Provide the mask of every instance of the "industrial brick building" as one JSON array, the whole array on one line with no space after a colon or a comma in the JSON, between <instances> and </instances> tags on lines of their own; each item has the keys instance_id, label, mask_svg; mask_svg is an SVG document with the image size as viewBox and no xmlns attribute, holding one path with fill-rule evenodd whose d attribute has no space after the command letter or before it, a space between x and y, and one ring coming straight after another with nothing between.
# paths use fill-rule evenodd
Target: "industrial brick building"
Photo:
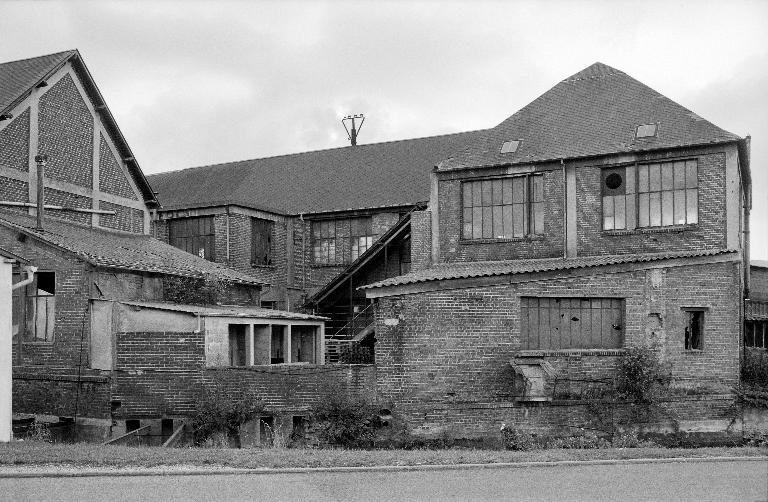
<instances>
[{"instance_id":1,"label":"industrial brick building","mask_svg":"<svg viewBox=\"0 0 768 502\"><path fill-rule=\"evenodd\" d=\"M369 299L377 300L376 335L377 395L421 434L484 435L506 422L535 428L584 426L584 407L575 397L583 394L583 387L608 381L625 347L650 345L671 368L674 384L681 395L697 394L671 403L681 420L716 420L725 429L729 390L739 379L746 250L745 233L750 195L749 142L719 128L620 71L598 63L566 79L453 156L439 163L432 174L433 190L428 209L412 221L412 241L420 239L424 246L415 246L411 273L365 286Z\"/></svg>"},{"instance_id":2,"label":"industrial brick building","mask_svg":"<svg viewBox=\"0 0 768 502\"><path fill-rule=\"evenodd\" d=\"M38 269L31 284L14 290L12 314L13 336L13 412L76 424L81 437L105 438L148 425L156 437L168 436L192 410L203 388L215 385L237 393L245 382L263 392L268 414L259 423L291 426L293 416L302 416L321 388L331 385L365 385L366 368L324 367L324 318L261 308L261 291L267 282L183 251L151 237L152 219L159 204L77 50L0 64L0 251ZM17 266L14 283L20 282L24 271ZM299 380L306 391L293 393Z\"/></svg>"}]
</instances>

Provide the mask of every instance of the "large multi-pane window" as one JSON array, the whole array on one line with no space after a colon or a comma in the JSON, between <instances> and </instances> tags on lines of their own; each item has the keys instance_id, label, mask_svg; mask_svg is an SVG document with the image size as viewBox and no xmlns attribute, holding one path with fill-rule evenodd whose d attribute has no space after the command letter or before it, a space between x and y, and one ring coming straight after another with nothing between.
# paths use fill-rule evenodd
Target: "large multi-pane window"
<instances>
[{"instance_id":1,"label":"large multi-pane window","mask_svg":"<svg viewBox=\"0 0 768 502\"><path fill-rule=\"evenodd\" d=\"M543 177L539 175L519 176L477 181L467 181L462 184L463 226L462 238L467 239L507 239L544 234L544 208Z\"/></svg>"},{"instance_id":2,"label":"large multi-pane window","mask_svg":"<svg viewBox=\"0 0 768 502\"><path fill-rule=\"evenodd\" d=\"M333 220L314 221L312 225L313 247L314 263L324 265L340 265L350 263L367 251L373 242L372 226L370 217L362 217Z\"/></svg>"},{"instance_id":3,"label":"large multi-pane window","mask_svg":"<svg viewBox=\"0 0 768 502\"><path fill-rule=\"evenodd\" d=\"M215 238L213 216L204 216L202 217L197 217L169 220L169 244L210 261L215 261Z\"/></svg>"},{"instance_id":4,"label":"large multi-pane window","mask_svg":"<svg viewBox=\"0 0 768 502\"><path fill-rule=\"evenodd\" d=\"M670 162L654 163L606 169L602 173L603 219L603 229L608 230L628 229L693 224L698 223L698 169L696 159Z\"/></svg>"},{"instance_id":5,"label":"large multi-pane window","mask_svg":"<svg viewBox=\"0 0 768 502\"><path fill-rule=\"evenodd\" d=\"M274 225L273 221L256 218L251 218L251 235L251 260L253 265L262 266L272 265L272 237Z\"/></svg>"}]
</instances>

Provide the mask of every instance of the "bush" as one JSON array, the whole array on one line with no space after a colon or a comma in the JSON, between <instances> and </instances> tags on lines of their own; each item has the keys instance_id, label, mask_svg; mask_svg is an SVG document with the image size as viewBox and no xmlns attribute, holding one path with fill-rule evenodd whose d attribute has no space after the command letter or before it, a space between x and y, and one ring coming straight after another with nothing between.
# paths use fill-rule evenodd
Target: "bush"
<instances>
[{"instance_id":1,"label":"bush","mask_svg":"<svg viewBox=\"0 0 768 502\"><path fill-rule=\"evenodd\" d=\"M747 385L768 388L768 352L758 349L745 349L744 356L741 367L741 379L743 383Z\"/></svg>"},{"instance_id":2,"label":"bush","mask_svg":"<svg viewBox=\"0 0 768 502\"><path fill-rule=\"evenodd\" d=\"M671 375L664 368L655 352L650 347L632 347L627 349L620 359L617 370L616 385L616 390L619 397L637 402L649 404L655 402L661 393L668 388L671 382Z\"/></svg>"},{"instance_id":3,"label":"bush","mask_svg":"<svg viewBox=\"0 0 768 502\"><path fill-rule=\"evenodd\" d=\"M506 449L517 451L529 451L539 447L534 436L529 432L506 425L507 424L502 424L500 431L502 436L502 440Z\"/></svg>"},{"instance_id":4,"label":"bush","mask_svg":"<svg viewBox=\"0 0 768 502\"><path fill-rule=\"evenodd\" d=\"M238 396L227 393L223 388L217 387L210 390L206 388L196 402L196 410L191 419L191 425L193 432L193 440L196 445L210 444L217 433L223 433L239 447L239 430L241 425L257 417L264 410L264 405L256 396L244 394Z\"/></svg>"},{"instance_id":5,"label":"bush","mask_svg":"<svg viewBox=\"0 0 768 502\"><path fill-rule=\"evenodd\" d=\"M546 443L546 448L551 449L592 449L610 447L611 445L604 439L598 437L596 433L592 431L586 431L581 434L567 437L560 437L552 439Z\"/></svg>"},{"instance_id":6,"label":"bush","mask_svg":"<svg viewBox=\"0 0 768 502\"><path fill-rule=\"evenodd\" d=\"M626 432L612 439L611 446L615 448L642 448L659 447L658 444L651 440L641 440L638 436L637 432Z\"/></svg>"},{"instance_id":7,"label":"bush","mask_svg":"<svg viewBox=\"0 0 768 502\"><path fill-rule=\"evenodd\" d=\"M319 400L318 404L311 411L313 424L321 443L352 448L358 447L372 447L376 438L376 430L382 425L378 413L378 407L358 397L353 397L342 391L337 392L329 392Z\"/></svg>"}]
</instances>

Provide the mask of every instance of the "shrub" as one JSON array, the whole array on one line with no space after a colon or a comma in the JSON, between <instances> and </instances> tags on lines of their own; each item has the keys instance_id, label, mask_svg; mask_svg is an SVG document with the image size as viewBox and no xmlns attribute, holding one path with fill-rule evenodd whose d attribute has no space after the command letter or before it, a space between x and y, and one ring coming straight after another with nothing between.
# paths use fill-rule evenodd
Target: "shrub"
<instances>
[{"instance_id":1,"label":"shrub","mask_svg":"<svg viewBox=\"0 0 768 502\"><path fill-rule=\"evenodd\" d=\"M747 385L768 388L768 352L758 349L745 349L744 356L741 367L741 382Z\"/></svg>"},{"instance_id":2,"label":"shrub","mask_svg":"<svg viewBox=\"0 0 768 502\"><path fill-rule=\"evenodd\" d=\"M616 390L619 397L637 402L649 404L655 402L659 396L669 385L671 381L671 376L661 363L656 353L650 347L632 347L627 349L620 359L618 364L616 382Z\"/></svg>"},{"instance_id":3,"label":"shrub","mask_svg":"<svg viewBox=\"0 0 768 502\"><path fill-rule=\"evenodd\" d=\"M658 444L651 440L641 440L638 436L637 432L631 431L633 432L626 432L613 438L611 446L615 448L630 448L659 447Z\"/></svg>"},{"instance_id":4,"label":"shrub","mask_svg":"<svg viewBox=\"0 0 768 502\"><path fill-rule=\"evenodd\" d=\"M376 430L381 425L378 413L378 407L358 397L353 397L342 391L335 392L331 391L319 399L318 403L311 411L313 423L321 443L346 447L372 447L376 438Z\"/></svg>"},{"instance_id":5,"label":"shrub","mask_svg":"<svg viewBox=\"0 0 768 502\"><path fill-rule=\"evenodd\" d=\"M610 444L605 440L597 436L597 434L593 431L588 430L580 434L566 437L553 438L546 443L546 448L551 449L592 449L610 447Z\"/></svg>"},{"instance_id":6,"label":"shrub","mask_svg":"<svg viewBox=\"0 0 768 502\"><path fill-rule=\"evenodd\" d=\"M502 440L506 448L510 450L521 451L529 451L539 447L534 436L529 432L509 426L503 423L500 430L502 436Z\"/></svg>"},{"instance_id":7,"label":"shrub","mask_svg":"<svg viewBox=\"0 0 768 502\"><path fill-rule=\"evenodd\" d=\"M263 411L264 405L256 396L244 394L234 395L227 392L222 388L218 387L212 389L205 389L197 400L195 413L191 419L194 444L199 445L211 442L213 436L219 433L224 433L226 437L234 441L239 447L239 430L241 425L253 419Z\"/></svg>"}]
</instances>

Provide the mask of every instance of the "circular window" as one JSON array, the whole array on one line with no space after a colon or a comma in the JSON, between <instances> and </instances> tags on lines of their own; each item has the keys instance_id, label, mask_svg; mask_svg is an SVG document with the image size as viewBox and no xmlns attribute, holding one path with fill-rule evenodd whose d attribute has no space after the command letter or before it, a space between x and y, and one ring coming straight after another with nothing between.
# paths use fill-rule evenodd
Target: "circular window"
<instances>
[{"instance_id":1,"label":"circular window","mask_svg":"<svg viewBox=\"0 0 768 502\"><path fill-rule=\"evenodd\" d=\"M606 177L605 182L606 186L610 189L618 189L622 184L622 176L617 173L612 173Z\"/></svg>"}]
</instances>

